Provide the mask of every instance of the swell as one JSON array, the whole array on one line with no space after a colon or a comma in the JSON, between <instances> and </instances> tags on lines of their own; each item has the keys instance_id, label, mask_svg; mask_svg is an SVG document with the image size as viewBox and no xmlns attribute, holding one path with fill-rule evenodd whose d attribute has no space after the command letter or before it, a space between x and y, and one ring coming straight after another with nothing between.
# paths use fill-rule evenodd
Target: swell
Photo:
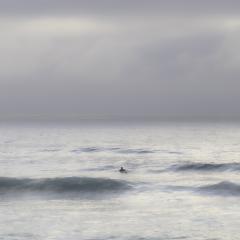
<instances>
[{"instance_id":1,"label":"swell","mask_svg":"<svg viewBox=\"0 0 240 240\"><path fill-rule=\"evenodd\" d=\"M218 163L220 164L214 163L188 163L186 164L178 165L174 165L169 169L176 171L204 171L208 172L215 171L240 171L240 163Z\"/></svg>"},{"instance_id":2,"label":"swell","mask_svg":"<svg viewBox=\"0 0 240 240\"><path fill-rule=\"evenodd\" d=\"M165 150L158 149L140 148L134 148L116 147L98 147L92 146L94 147L79 147L75 149L71 150L71 152L76 154L87 153L99 153L103 152L108 153L122 154L131 155L129 154L136 155L153 154L158 153L163 154L180 155L184 153L179 151Z\"/></svg>"},{"instance_id":3,"label":"swell","mask_svg":"<svg viewBox=\"0 0 240 240\"><path fill-rule=\"evenodd\" d=\"M83 147L72 150L71 152L79 154L82 153L88 153L105 152L109 152L121 154L148 154L155 153L155 151L147 149L139 148L138 149L128 148L110 147L104 148L103 146L102 148L96 147Z\"/></svg>"},{"instance_id":4,"label":"swell","mask_svg":"<svg viewBox=\"0 0 240 240\"><path fill-rule=\"evenodd\" d=\"M208 185L200 187L197 188L197 191L200 192L213 194L217 195L240 196L240 185L238 184L227 181L223 181L221 182L216 184Z\"/></svg>"},{"instance_id":5,"label":"swell","mask_svg":"<svg viewBox=\"0 0 240 240\"><path fill-rule=\"evenodd\" d=\"M196 187L192 186L168 186L168 189L176 191L191 191L197 193L205 194L209 195L228 196L240 196L240 184L238 184L228 181L223 181L218 183L200 186Z\"/></svg>"},{"instance_id":6,"label":"swell","mask_svg":"<svg viewBox=\"0 0 240 240\"><path fill-rule=\"evenodd\" d=\"M52 178L33 179L29 178L16 178L0 177L0 195L11 193L47 193L68 194L75 193L73 194L94 193L111 193L118 192L130 189L131 187L129 183L125 181L103 178L74 177Z\"/></svg>"}]
</instances>

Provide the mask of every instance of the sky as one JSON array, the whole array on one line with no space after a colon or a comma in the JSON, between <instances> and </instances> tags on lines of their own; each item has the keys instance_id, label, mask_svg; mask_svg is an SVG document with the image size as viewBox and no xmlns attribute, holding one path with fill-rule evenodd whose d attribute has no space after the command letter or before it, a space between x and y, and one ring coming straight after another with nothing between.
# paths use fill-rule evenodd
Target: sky
<instances>
[{"instance_id":1,"label":"sky","mask_svg":"<svg viewBox=\"0 0 240 240\"><path fill-rule=\"evenodd\" d=\"M124 118L149 119L240 119L240 109L238 105L240 99L240 1L225 0L95 0L0 0L0 119L79 119L86 118L119 119Z\"/></svg>"}]
</instances>

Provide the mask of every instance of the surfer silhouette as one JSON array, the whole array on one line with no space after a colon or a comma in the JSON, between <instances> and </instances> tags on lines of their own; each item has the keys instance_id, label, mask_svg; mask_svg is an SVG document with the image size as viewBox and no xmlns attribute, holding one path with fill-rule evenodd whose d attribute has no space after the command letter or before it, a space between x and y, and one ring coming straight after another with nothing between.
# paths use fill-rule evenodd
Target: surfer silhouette
<instances>
[{"instance_id":1,"label":"surfer silhouette","mask_svg":"<svg viewBox=\"0 0 240 240\"><path fill-rule=\"evenodd\" d=\"M121 167L119 171L121 173L127 173L127 170L122 167Z\"/></svg>"}]
</instances>

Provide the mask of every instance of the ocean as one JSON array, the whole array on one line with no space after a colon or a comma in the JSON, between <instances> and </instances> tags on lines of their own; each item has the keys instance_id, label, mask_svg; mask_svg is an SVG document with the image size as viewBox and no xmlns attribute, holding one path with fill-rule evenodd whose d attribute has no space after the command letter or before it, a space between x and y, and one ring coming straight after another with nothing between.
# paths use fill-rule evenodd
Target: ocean
<instances>
[{"instance_id":1,"label":"ocean","mask_svg":"<svg viewBox=\"0 0 240 240\"><path fill-rule=\"evenodd\" d=\"M82 122L78 124L35 124L1 124L0 129L0 240L144 240L178 240L182 239L201 240L239 240L240 212L240 126L236 123L158 123L154 122L138 123L103 122L91 123ZM127 175L118 171L121 166L128 170Z\"/></svg>"}]
</instances>

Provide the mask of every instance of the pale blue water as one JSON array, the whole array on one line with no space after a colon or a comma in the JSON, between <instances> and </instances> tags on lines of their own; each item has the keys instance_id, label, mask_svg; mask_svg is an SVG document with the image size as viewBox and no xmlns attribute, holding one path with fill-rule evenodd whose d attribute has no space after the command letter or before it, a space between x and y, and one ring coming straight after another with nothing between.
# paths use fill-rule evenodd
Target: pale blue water
<instances>
[{"instance_id":1,"label":"pale blue water","mask_svg":"<svg viewBox=\"0 0 240 240\"><path fill-rule=\"evenodd\" d=\"M32 125L1 125L0 130L0 240L62 240L119 239L126 240L161 239L234 240L239 239L240 209L240 126L236 124L192 123L178 123L165 124L150 123L142 124L126 123L86 124L70 124ZM128 168L128 174L121 174L117 171L122 166Z\"/></svg>"}]
</instances>

